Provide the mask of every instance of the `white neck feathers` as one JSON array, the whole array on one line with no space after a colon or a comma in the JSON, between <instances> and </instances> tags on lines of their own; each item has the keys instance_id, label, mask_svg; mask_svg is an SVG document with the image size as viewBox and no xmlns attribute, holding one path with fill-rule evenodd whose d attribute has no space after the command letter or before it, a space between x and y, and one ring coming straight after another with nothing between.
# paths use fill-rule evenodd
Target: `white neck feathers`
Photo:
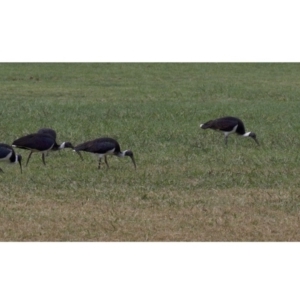
<instances>
[{"instance_id":1,"label":"white neck feathers","mask_svg":"<svg viewBox=\"0 0 300 300\"><path fill-rule=\"evenodd\" d=\"M245 137L250 137L248 136L252 133L250 132L246 132L246 133L242 135Z\"/></svg>"},{"instance_id":2,"label":"white neck feathers","mask_svg":"<svg viewBox=\"0 0 300 300\"><path fill-rule=\"evenodd\" d=\"M65 146L65 142L63 142L59 147L59 149L63 149Z\"/></svg>"},{"instance_id":3,"label":"white neck feathers","mask_svg":"<svg viewBox=\"0 0 300 300\"><path fill-rule=\"evenodd\" d=\"M127 150L124 151L117 154L119 155L116 156L120 157L124 157L126 154Z\"/></svg>"}]
</instances>

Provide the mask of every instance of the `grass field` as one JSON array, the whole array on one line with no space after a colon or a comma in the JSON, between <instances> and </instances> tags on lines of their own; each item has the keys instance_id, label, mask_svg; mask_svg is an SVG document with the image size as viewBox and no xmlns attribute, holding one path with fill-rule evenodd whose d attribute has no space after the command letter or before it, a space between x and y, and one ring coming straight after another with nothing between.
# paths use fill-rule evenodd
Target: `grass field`
<instances>
[{"instance_id":1,"label":"grass field","mask_svg":"<svg viewBox=\"0 0 300 300\"><path fill-rule=\"evenodd\" d=\"M145 63L127 64L19 64L1 63L0 68L1 102L0 142L11 144L17 138L36 131L41 127L51 127L58 132L58 142L69 141L75 145L102 136L110 136L119 140L122 150L131 149L135 155L137 166L136 172L129 158L108 157L110 168L97 169L97 159L85 152L83 161L69 149L53 153L46 157L46 166L42 165L41 154L33 154L29 165L24 167L29 151L17 149L25 161L22 175L18 166L0 164L5 173L0 174L0 241L300 241L299 219L300 215L300 120L300 64L149 64ZM245 122L246 130L256 132L260 147L251 139L231 135L225 148L223 134L198 128L200 123L226 115L238 116Z\"/></svg>"}]
</instances>

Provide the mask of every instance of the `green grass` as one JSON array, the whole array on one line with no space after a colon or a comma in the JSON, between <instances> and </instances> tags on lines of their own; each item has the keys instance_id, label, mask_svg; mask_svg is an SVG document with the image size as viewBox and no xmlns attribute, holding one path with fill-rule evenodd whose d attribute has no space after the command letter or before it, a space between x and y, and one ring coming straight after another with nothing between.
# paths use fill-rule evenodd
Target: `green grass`
<instances>
[{"instance_id":1,"label":"green grass","mask_svg":"<svg viewBox=\"0 0 300 300\"><path fill-rule=\"evenodd\" d=\"M144 241L148 240L183 241L300 240L298 225L300 198L299 194L300 102L300 66L296 64L138 64L0 64L1 105L0 140L9 144L22 135L35 132L41 127L51 127L58 132L58 142L70 141L75 145L88 140L103 136L111 136L119 141L122 149L132 149L136 158L137 168L135 172L130 159L109 158L110 169L97 170L97 160L84 152L84 162L69 149L56 153L52 153L46 158L47 166L43 166L40 154L33 154L30 162L21 175L18 167L0 165L6 173L0 175L0 223L5 224L0 231L0 240L111 241ZM231 135L225 148L223 134L198 128L200 123L226 115L239 116L245 123L246 129L255 132L261 145L257 146L253 140ZM29 153L24 150L18 150L23 156L25 162Z\"/></svg>"}]
</instances>

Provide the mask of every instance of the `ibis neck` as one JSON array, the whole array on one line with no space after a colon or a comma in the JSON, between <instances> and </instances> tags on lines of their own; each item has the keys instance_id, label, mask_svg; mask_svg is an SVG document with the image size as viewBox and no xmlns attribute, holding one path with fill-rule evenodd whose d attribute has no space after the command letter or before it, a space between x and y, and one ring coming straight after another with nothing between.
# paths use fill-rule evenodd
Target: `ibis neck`
<instances>
[{"instance_id":1,"label":"ibis neck","mask_svg":"<svg viewBox=\"0 0 300 300\"><path fill-rule=\"evenodd\" d=\"M18 161L18 157L13 151L9 159L11 163L17 163Z\"/></svg>"},{"instance_id":2,"label":"ibis neck","mask_svg":"<svg viewBox=\"0 0 300 300\"><path fill-rule=\"evenodd\" d=\"M245 137L249 137L251 133L252 132L246 132L246 133L242 135Z\"/></svg>"},{"instance_id":3,"label":"ibis neck","mask_svg":"<svg viewBox=\"0 0 300 300\"><path fill-rule=\"evenodd\" d=\"M126 154L127 150L126 150L122 152L120 152L116 155L119 157L123 157L127 155Z\"/></svg>"},{"instance_id":4,"label":"ibis neck","mask_svg":"<svg viewBox=\"0 0 300 300\"><path fill-rule=\"evenodd\" d=\"M242 135L246 137L249 136L250 136L251 132L250 131L245 133Z\"/></svg>"},{"instance_id":5,"label":"ibis neck","mask_svg":"<svg viewBox=\"0 0 300 300\"><path fill-rule=\"evenodd\" d=\"M59 147L59 149L64 149L65 147L65 142L63 142Z\"/></svg>"}]
</instances>

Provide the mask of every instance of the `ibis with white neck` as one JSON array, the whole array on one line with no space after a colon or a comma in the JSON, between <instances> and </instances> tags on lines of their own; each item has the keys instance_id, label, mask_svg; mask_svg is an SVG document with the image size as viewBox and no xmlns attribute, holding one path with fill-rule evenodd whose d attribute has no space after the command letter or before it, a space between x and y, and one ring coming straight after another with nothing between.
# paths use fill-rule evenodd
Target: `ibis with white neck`
<instances>
[{"instance_id":1,"label":"ibis with white neck","mask_svg":"<svg viewBox=\"0 0 300 300\"><path fill-rule=\"evenodd\" d=\"M235 133L241 136L246 137L250 137L259 145L258 140L257 142L256 134L253 132L247 132L246 133L244 124L240 119L235 117L234 117L229 116L220 118L212 120L211 120L203 124L200 124L200 128L205 129L211 129L220 131L224 133L225 137L225 143L227 146L227 140L229 135L233 133Z\"/></svg>"},{"instance_id":2,"label":"ibis with white neck","mask_svg":"<svg viewBox=\"0 0 300 300\"><path fill-rule=\"evenodd\" d=\"M33 152L38 152L42 153L42 160L44 165L46 165L45 160L45 154L46 154L51 150L59 150L65 148L73 148L73 146L68 142L64 142L60 145L58 145L53 137L47 133L34 133L22 137L16 140L12 143L12 146L18 148L30 150L30 153L27 160L26 165L26 167L28 163Z\"/></svg>"},{"instance_id":3,"label":"ibis with white neck","mask_svg":"<svg viewBox=\"0 0 300 300\"><path fill-rule=\"evenodd\" d=\"M104 157L105 162L107 166L108 169L109 167L107 160L107 155L113 155L118 157L122 157L129 156L131 159L134 165L134 166L136 170L136 165L134 157L133 152L130 150L121 151L119 143L114 139L112 138L107 137L103 137L101 138L100 138L85 142L76 146L75 146L73 151L77 152L82 151L89 152L94 154L98 157L99 161L98 165L98 169L100 169L101 159Z\"/></svg>"}]
</instances>

